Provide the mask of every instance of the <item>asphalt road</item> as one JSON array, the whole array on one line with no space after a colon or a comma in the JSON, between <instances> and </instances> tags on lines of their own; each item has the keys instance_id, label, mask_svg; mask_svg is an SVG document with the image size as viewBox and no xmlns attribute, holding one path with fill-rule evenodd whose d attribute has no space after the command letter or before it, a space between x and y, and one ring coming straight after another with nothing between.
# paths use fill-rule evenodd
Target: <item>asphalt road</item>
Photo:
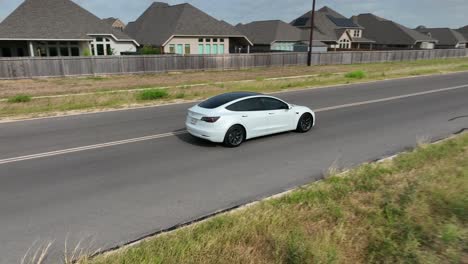
<instances>
[{"instance_id":1,"label":"asphalt road","mask_svg":"<svg viewBox=\"0 0 468 264\"><path fill-rule=\"evenodd\" d=\"M57 263L62 256L66 240L70 249L81 240L84 247L106 249L126 243L163 229L274 194L319 179L332 164L347 167L393 154L415 145L417 141L444 138L468 126L468 104L468 73L446 75L406 79L276 94L280 97L292 103L319 109L317 127L307 134L287 133L248 141L241 148L229 149L193 138L183 132L185 111L191 104L185 104L27 121L0 124L0 264L18 263L29 249L31 253L40 246L53 241L49 263Z\"/></svg>"}]
</instances>

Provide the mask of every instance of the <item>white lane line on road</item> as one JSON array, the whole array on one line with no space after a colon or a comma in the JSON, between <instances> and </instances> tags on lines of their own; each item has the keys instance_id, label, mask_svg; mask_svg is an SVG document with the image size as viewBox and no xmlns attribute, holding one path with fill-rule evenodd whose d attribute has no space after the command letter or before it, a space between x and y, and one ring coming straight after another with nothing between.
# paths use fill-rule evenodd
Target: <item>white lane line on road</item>
<instances>
[{"instance_id":1,"label":"white lane line on road","mask_svg":"<svg viewBox=\"0 0 468 264\"><path fill-rule=\"evenodd\" d=\"M425 95L443 92L460 89L468 87L468 85L462 85L458 86L439 89L422 92L413 93L404 95L390 97L378 99L359 102L335 106L316 109L315 112L321 112L334 110L351 107L370 104L382 102L390 101L407 98L412 97Z\"/></svg>"},{"instance_id":2,"label":"white lane line on road","mask_svg":"<svg viewBox=\"0 0 468 264\"><path fill-rule=\"evenodd\" d=\"M0 165L10 163L29 160L66 154L90 150L103 148L120 145L139 142L175 136L188 133L185 129L181 131L159 134L141 137L92 145L61 150L36 154L4 159L0 159ZM455 90L464 88L468 88L468 85L457 86L428 91L384 98L353 103L346 104L335 106L316 109L315 112L323 112L346 108L370 104L389 101L437 93Z\"/></svg>"},{"instance_id":3,"label":"white lane line on road","mask_svg":"<svg viewBox=\"0 0 468 264\"><path fill-rule=\"evenodd\" d=\"M72 148L61 150L49 152L30 155L12 158L4 159L0 160L0 165L3 164L34 159L40 158L60 155L88 150L103 148L107 147L120 145L145 141L174 136L187 133L186 131L180 131L176 132L173 132L142 137L130 139L111 142L80 147Z\"/></svg>"}]
</instances>

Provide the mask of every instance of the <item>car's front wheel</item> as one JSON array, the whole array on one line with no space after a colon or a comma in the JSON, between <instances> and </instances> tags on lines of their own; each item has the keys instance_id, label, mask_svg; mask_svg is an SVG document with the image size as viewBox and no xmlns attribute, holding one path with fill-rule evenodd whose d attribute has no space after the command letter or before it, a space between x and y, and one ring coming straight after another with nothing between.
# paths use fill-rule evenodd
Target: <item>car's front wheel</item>
<instances>
[{"instance_id":1,"label":"car's front wheel","mask_svg":"<svg viewBox=\"0 0 468 264\"><path fill-rule=\"evenodd\" d=\"M233 125L227 132L225 136L224 143L225 146L233 148L241 145L245 139L245 131L243 127L239 125Z\"/></svg>"},{"instance_id":2,"label":"car's front wheel","mask_svg":"<svg viewBox=\"0 0 468 264\"><path fill-rule=\"evenodd\" d=\"M303 133L307 132L312 129L313 123L313 118L312 114L308 113L304 113L299 120L296 130L301 133Z\"/></svg>"}]
</instances>

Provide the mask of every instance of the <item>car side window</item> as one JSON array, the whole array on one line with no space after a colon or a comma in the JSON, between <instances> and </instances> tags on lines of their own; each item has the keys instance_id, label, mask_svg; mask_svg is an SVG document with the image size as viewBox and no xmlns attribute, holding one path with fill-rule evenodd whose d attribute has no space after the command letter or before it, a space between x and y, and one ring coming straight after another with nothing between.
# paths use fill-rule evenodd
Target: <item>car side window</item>
<instances>
[{"instance_id":1,"label":"car side window","mask_svg":"<svg viewBox=\"0 0 468 264\"><path fill-rule=\"evenodd\" d=\"M265 97L263 98L261 98L263 105L265 106L266 110L285 110L289 109L289 106L285 103L279 100L273 98Z\"/></svg>"},{"instance_id":2,"label":"car side window","mask_svg":"<svg viewBox=\"0 0 468 264\"><path fill-rule=\"evenodd\" d=\"M260 98L250 98L252 99L248 99L237 102L226 107L227 110L238 112L253 111L262 111L266 110Z\"/></svg>"}]
</instances>

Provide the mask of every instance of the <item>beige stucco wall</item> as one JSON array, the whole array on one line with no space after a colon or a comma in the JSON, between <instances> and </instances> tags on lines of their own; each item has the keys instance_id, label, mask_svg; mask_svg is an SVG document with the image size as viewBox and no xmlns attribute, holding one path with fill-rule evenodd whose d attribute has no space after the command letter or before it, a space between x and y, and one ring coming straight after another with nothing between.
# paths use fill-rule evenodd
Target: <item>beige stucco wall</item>
<instances>
[{"instance_id":1,"label":"beige stucco wall","mask_svg":"<svg viewBox=\"0 0 468 264\"><path fill-rule=\"evenodd\" d=\"M185 45L188 44L190 45L190 54L195 54L195 55L199 54L199 44L205 44L203 45L209 44L213 46L213 44L217 44L219 50L219 45L224 44L224 54L228 54L229 52L229 38L213 37L173 37L164 47L164 52L166 53L170 53L170 45L175 45L182 44L184 47L184 54L185 52ZM214 38L218 39L218 42L206 42L206 39L214 39ZM199 42L199 38L203 38L204 42ZM220 42L220 39L224 39L224 42ZM211 46L211 50L214 50L213 49Z\"/></svg>"}]
</instances>

